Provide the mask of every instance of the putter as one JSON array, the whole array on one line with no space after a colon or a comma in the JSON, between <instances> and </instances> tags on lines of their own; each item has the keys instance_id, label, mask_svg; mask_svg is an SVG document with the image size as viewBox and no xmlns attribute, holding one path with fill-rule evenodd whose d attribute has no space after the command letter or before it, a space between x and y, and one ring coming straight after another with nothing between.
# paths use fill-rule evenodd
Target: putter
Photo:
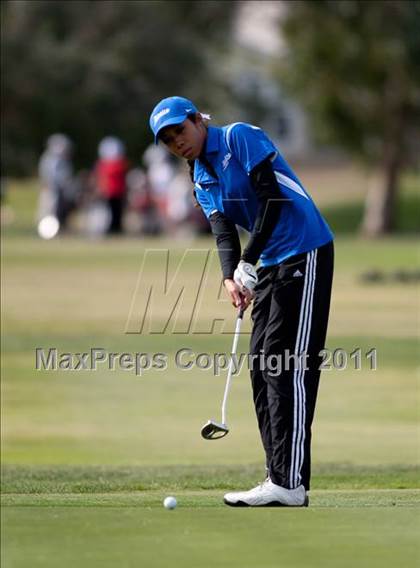
<instances>
[{"instance_id":1,"label":"putter","mask_svg":"<svg viewBox=\"0 0 420 568\"><path fill-rule=\"evenodd\" d=\"M227 399L230 388L233 368L233 357L236 353L244 311L244 308L239 308L236 323L231 356L229 363L227 378L224 394L222 405L222 422L220 423L213 420L210 420L202 427L201 432L202 437L208 440L212 440L219 439L227 435L229 429L226 423L226 413Z\"/></svg>"}]
</instances>

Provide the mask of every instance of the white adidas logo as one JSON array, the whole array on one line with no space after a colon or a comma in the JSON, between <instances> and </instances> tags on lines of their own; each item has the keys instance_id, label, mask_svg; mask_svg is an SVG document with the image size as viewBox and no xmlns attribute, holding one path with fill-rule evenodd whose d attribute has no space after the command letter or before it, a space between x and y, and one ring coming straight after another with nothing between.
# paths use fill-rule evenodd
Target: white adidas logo
<instances>
[{"instance_id":1,"label":"white adidas logo","mask_svg":"<svg viewBox=\"0 0 420 568\"><path fill-rule=\"evenodd\" d=\"M293 277L299 277L303 276L303 275L300 270L296 270L293 274Z\"/></svg>"},{"instance_id":2,"label":"white adidas logo","mask_svg":"<svg viewBox=\"0 0 420 568\"><path fill-rule=\"evenodd\" d=\"M233 154L229 153L225 155L222 162L222 166L223 172L228 167L230 159L231 159L232 155Z\"/></svg>"}]
</instances>

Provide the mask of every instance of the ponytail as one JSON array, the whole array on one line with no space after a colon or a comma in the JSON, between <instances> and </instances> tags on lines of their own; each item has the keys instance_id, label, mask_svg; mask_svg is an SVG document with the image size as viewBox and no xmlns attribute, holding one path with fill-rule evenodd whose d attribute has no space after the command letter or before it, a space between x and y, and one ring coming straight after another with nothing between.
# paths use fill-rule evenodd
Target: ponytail
<instances>
[{"instance_id":1,"label":"ponytail","mask_svg":"<svg viewBox=\"0 0 420 568\"><path fill-rule=\"evenodd\" d=\"M211 116L208 114L207 114L199 112L195 113L192 113L187 115L188 120L189 119L194 123L196 123L196 119L197 115L200 115L203 123L206 129L207 129L211 120Z\"/></svg>"}]
</instances>

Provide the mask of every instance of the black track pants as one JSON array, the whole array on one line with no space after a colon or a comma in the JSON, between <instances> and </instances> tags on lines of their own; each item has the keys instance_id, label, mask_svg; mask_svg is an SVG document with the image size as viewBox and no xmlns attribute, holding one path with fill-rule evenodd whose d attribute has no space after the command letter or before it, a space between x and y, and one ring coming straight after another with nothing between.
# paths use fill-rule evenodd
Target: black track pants
<instances>
[{"instance_id":1,"label":"black track pants","mask_svg":"<svg viewBox=\"0 0 420 568\"><path fill-rule=\"evenodd\" d=\"M254 401L258 423L267 459L267 466L272 482L287 488L294 488L302 484L309 490L310 484L310 464L311 426L314 414L320 374L320 351L324 348L328 322L333 272L334 250L332 242L310 252L294 256L281 265L258 269L259 281L251 315L253 323L250 350L252 355L251 374Z\"/></svg>"}]
</instances>

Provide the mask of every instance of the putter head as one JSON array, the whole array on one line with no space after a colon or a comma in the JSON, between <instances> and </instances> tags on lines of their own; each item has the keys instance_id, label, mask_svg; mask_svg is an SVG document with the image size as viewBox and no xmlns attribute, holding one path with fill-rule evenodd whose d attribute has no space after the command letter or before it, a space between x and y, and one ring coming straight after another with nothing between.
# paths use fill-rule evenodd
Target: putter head
<instances>
[{"instance_id":1,"label":"putter head","mask_svg":"<svg viewBox=\"0 0 420 568\"><path fill-rule=\"evenodd\" d=\"M219 423L212 420L210 420L202 427L201 432L202 437L208 440L212 440L219 439L227 435L229 431L228 427L224 424Z\"/></svg>"}]
</instances>

